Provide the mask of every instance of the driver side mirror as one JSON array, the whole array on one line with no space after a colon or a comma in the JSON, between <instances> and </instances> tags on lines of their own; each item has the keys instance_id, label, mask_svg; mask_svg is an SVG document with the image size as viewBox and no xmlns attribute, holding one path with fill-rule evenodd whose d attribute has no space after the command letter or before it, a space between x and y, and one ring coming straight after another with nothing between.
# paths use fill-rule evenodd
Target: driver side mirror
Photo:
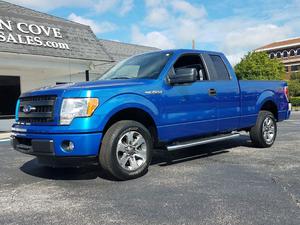
<instances>
[{"instance_id":1,"label":"driver side mirror","mask_svg":"<svg viewBox=\"0 0 300 225\"><path fill-rule=\"evenodd\" d=\"M175 69L175 74L169 75L169 83L172 85L178 84L191 83L195 82L197 79L198 73L196 69L194 68L178 68L180 69Z\"/></svg>"}]
</instances>

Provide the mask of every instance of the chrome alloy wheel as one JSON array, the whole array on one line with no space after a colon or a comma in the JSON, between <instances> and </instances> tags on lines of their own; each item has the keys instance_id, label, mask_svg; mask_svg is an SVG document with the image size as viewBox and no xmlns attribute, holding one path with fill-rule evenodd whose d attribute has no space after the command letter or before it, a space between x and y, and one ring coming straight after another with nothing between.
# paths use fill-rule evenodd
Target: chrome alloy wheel
<instances>
[{"instance_id":1,"label":"chrome alloy wheel","mask_svg":"<svg viewBox=\"0 0 300 225\"><path fill-rule=\"evenodd\" d=\"M275 125L273 119L269 118L271 117L266 117L264 121L263 122L262 133L263 131L263 137L266 143L268 144L272 144L274 140L275 134Z\"/></svg>"},{"instance_id":2,"label":"chrome alloy wheel","mask_svg":"<svg viewBox=\"0 0 300 225\"><path fill-rule=\"evenodd\" d=\"M130 131L126 133L119 139L117 146L117 150L116 153L118 162L121 167L125 169L130 171L139 169L141 167L146 163L147 159L147 147L146 142L144 138L139 132L135 131Z\"/></svg>"}]
</instances>

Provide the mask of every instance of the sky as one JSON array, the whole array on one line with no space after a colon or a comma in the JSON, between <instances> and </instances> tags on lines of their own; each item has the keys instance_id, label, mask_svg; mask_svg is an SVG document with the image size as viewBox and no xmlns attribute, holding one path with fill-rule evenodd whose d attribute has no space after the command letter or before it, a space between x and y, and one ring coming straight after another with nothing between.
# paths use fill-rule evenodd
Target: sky
<instances>
[{"instance_id":1,"label":"sky","mask_svg":"<svg viewBox=\"0 0 300 225\"><path fill-rule=\"evenodd\" d=\"M220 51L224 52L233 64L237 63L243 55L252 50L271 42L300 36L300 0L194 0L6 0L13 3L61 17L90 26L98 38L157 47L162 49L181 48L192 48L192 40L195 40L197 49Z\"/></svg>"}]
</instances>

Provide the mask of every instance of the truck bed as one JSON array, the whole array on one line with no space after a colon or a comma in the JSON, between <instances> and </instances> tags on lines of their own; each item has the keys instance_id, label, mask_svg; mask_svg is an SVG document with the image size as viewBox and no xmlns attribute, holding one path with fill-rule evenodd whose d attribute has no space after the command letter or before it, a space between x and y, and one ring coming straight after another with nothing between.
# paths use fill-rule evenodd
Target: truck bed
<instances>
[{"instance_id":1,"label":"truck bed","mask_svg":"<svg viewBox=\"0 0 300 225\"><path fill-rule=\"evenodd\" d=\"M284 91L284 87L288 84L284 81L255 81L241 80L239 82L241 93L241 114L242 118L241 121L241 126L254 125L256 120L258 111L257 107L262 104L262 101L266 102L269 99L275 99L278 110L278 121L284 120L286 116L286 111L288 108L286 98Z\"/></svg>"}]
</instances>

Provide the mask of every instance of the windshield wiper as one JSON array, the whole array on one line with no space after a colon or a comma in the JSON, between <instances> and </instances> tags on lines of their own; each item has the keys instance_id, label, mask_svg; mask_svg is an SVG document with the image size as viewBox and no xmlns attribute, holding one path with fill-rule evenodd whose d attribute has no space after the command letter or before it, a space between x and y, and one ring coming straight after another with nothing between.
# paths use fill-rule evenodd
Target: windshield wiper
<instances>
[{"instance_id":1,"label":"windshield wiper","mask_svg":"<svg viewBox=\"0 0 300 225\"><path fill-rule=\"evenodd\" d=\"M112 80L115 79L130 79L130 77L114 77L116 78L111 78Z\"/></svg>"}]
</instances>

